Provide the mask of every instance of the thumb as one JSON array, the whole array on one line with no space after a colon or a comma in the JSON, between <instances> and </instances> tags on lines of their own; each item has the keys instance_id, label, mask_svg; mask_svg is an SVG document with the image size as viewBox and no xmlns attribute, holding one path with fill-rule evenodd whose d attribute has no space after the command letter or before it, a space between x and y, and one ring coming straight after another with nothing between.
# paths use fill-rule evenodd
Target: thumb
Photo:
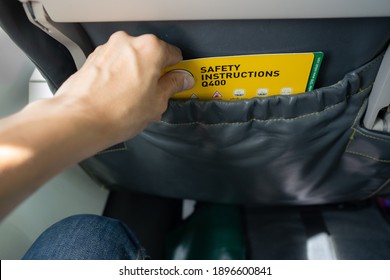
<instances>
[{"instance_id":1,"label":"thumb","mask_svg":"<svg viewBox=\"0 0 390 280\"><path fill-rule=\"evenodd\" d=\"M169 98L170 97L176 93L190 89L195 85L195 81L194 78L191 73L185 70L175 70L168 72L161 77L158 83L160 91Z\"/></svg>"}]
</instances>

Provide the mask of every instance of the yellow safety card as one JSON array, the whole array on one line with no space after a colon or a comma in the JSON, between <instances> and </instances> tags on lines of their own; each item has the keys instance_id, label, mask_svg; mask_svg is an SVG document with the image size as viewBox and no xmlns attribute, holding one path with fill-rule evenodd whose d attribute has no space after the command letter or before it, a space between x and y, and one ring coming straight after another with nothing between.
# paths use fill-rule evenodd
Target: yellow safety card
<instances>
[{"instance_id":1,"label":"yellow safety card","mask_svg":"<svg viewBox=\"0 0 390 280\"><path fill-rule=\"evenodd\" d=\"M205 58L185 60L165 70L164 72L175 70L184 70L189 72L194 76L196 84L192 89L172 96L175 99L188 99L211 100L215 99L224 100L234 100L277 95L285 95L301 93L312 90L323 58L323 52L312 52L310 53L274 54L244 55L234 56Z\"/></svg>"}]
</instances>

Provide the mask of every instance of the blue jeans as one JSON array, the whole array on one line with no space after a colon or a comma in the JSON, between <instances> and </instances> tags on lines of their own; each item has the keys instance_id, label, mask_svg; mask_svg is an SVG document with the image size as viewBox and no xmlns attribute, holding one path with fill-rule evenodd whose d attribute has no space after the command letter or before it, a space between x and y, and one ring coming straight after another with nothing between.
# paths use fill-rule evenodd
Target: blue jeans
<instances>
[{"instance_id":1,"label":"blue jeans","mask_svg":"<svg viewBox=\"0 0 390 280\"><path fill-rule=\"evenodd\" d=\"M65 219L53 225L43 232L27 252L22 259L61 260L93 260L144 259L146 255L137 238L124 223L107 217L92 215L76 215Z\"/></svg>"}]
</instances>

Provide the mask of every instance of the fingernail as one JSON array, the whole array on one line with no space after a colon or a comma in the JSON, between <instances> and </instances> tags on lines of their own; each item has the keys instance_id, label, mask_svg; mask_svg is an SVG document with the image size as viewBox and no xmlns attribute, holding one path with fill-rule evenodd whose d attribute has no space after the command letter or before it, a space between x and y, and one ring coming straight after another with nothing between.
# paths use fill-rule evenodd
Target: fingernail
<instances>
[{"instance_id":1,"label":"fingernail","mask_svg":"<svg viewBox=\"0 0 390 280\"><path fill-rule=\"evenodd\" d=\"M193 76L189 71L178 69L179 70L174 70L171 72L177 72L184 73L185 75L183 83L183 91L190 89L195 85L195 80Z\"/></svg>"},{"instance_id":2,"label":"fingernail","mask_svg":"<svg viewBox=\"0 0 390 280\"><path fill-rule=\"evenodd\" d=\"M192 88L195 84L195 80L193 76L189 74L187 74L184 79L183 87L183 91L186 90L188 90Z\"/></svg>"}]
</instances>

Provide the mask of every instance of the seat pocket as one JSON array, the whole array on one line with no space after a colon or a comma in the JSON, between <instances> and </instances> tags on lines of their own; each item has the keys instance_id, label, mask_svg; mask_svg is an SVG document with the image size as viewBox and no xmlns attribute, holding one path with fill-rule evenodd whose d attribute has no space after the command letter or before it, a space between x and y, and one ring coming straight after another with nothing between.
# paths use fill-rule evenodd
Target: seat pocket
<instances>
[{"instance_id":1,"label":"seat pocket","mask_svg":"<svg viewBox=\"0 0 390 280\"><path fill-rule=\"evenodd\" d=\"M363 114L360 112L352 128L353 131L345 151L354 163L354 169L361 171L356 173L355 176L362 177L361 180L366 180L365 185L367 187L372 185L374 192L370 187L370 192L366 195L372 195L378 193L388 193L390 190L390 134L388 133L365 129L362 124ZM366 105L365 103L362 109L365 109Z\"/></svg>"},{"instance_id":2,"label":"seat pocket","mask_svg":"<svg viewBox=\"0 0 390 280\"><path fill-rule=\"evenodd\" d=\"M346 75L344 79L334 85L298 95L282 96L236 101L200 101L192 100L182 101L172 100L161 122L151 124L145 131L135 138L126 142L126 151L99 154L83 163L87 171L109 186L126 186L130 189L165 196L218 202L264 204L316 204L365 198L375 192L386 179L385 170L390 177L389 165L376 161L372 165L373 171L378 163L382 169L381 175L371 178L373 172L367 173L355 161L372 160L351 153L347 147L351 148L356 143L350 140L351 136L357 137L356 129L357 117L362 113L382 58L381 56L366 65Z\"/></svg>"}]
</instances>

